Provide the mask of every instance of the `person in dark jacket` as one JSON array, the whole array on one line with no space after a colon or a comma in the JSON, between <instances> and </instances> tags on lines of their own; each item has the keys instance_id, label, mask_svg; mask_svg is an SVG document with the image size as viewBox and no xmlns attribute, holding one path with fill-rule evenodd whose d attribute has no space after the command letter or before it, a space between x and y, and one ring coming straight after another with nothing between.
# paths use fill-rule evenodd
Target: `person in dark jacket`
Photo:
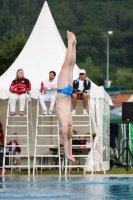
<instances>
[{"instance_id":1,"label":"person in dark jacket","mask_svg":"<svg viewBox=\"0 0 133 200\"><path fill-rule=\"evenodd\" d=\"M27 94L28 93L26 92L31 90L31 85L30 81L26 78L24 77L24 73L23 69L18 69L16 73L16 77L12 82L9 89L10 93L9 97L10 109L10 116L11 116L15 115L16 103L17 100L19 100L20 110L20 115L23 116L24 109L26 100L28 98Z\"/></svg>"},{"instance_id":2,"label":"person in dark jacket","mask_svg":"<svg viewBox=\"0 0 133 200\"><path fill-rule=\"evenodd\" d=\"M87 115L88 114L86 108L87 108L88 100L88 96L87 91L90 90L91 86L91 83L89 79L88 78L87 76L86 78L86 71L83 69L81 69L79 73L79 78L73 81L73 92L72 96L73 112L72 110L71 114L74 115L76 114L76 110L77 100L79 99L83 101L83 115Z\"/></svg>"}]
</instances>

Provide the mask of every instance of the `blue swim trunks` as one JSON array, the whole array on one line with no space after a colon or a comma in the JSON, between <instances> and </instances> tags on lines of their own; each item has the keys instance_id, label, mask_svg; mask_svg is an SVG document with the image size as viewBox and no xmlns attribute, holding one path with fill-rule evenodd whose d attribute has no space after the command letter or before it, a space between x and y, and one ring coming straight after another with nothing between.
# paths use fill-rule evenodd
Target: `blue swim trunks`
<instances>
[{"instance_id":1,"label":"blue swim trunks","mask_svg":"<svg viewBox=\"0 0 133 200\"><path fill-rule=\"evenodd\" d=\"M57 89L57 92L63 94L68 95L66 96L71 96L73 92L73 87L69 84L66 88L62 89Z\"/></svg>"}]
</instances>

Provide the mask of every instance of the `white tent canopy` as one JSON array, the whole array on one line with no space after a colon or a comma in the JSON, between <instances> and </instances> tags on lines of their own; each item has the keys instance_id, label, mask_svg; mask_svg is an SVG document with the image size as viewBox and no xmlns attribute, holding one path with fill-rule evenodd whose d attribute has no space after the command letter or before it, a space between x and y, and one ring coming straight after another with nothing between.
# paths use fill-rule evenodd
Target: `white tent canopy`
<instances>
[{"instance_id":1,"label":"white tent canopy","mask_svg":"<svg viewBox=\"0 0 133 200\"><path fill-rule=\"evenodd\" d=\"M6 99L8 98L9 90L9 85L10 87L11 82L15 77L16 71L20 68L24 69L26 79L27 77L31 82L32 88L31 93L31 97L37 100L38 96L38 89L39 91L41 81L48 79L48 77L49 71L54 70L57 74L58 75L64 60L66 52L66 48L57 28L49 8L47 2L45 2L37 21L31 34L26 44L20 54L14 62L9 68L0 78L0 99ZM73 77L75 80L78 76L79 72L79 68L75 64ZM97 87L93 82L92 85Z\"/></svg>"}]
</instances>

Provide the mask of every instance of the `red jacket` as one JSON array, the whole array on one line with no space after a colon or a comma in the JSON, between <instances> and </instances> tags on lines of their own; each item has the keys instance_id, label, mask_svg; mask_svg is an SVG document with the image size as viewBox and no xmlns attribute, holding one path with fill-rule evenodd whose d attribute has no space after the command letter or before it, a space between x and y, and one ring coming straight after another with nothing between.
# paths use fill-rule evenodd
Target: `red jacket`
<instances>
[{"instance_id":1,"label":"red jacket","mask_svg":"<svg viewBox=\"0 0 133 200\"><path fill-rule=\"evenodd\" d=\"M13 80L11 84L9 89L11 93L12 92L17 93L19 95L24 94L22 93L26 93L26 92L31 90L31 84L29 80L25 78L21 78L23 79L17 79ZM17 88L17 89L15 92L14 89ZM21 90L25 88L25 91Z\"/></svg>"},{"instance_id":2,"label":"red jacket","mask_svg":"<svg viewBox=\"0 0 133 200\"><path fill-rule=\"evenodd\" d=\"M15 142L15 150L13 151L20 153L21 151L21 149L19 145L19 142ZM7 144L8 145L10 145L9 149L11 152L12 148L12 145L13 147L12 141L8 141Z\"/></svg>"}]
</instances>

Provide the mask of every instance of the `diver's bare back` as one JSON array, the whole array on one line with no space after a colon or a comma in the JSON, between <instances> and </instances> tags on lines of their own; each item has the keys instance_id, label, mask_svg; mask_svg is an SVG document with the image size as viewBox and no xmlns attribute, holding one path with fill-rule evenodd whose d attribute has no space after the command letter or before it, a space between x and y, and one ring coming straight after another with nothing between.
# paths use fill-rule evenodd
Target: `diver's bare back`
<instances>
[{"instance_id":1,"label":"diver's bare back","mask_svg":"<svg viewBox=\"0 0 133 200\"><path fill-rule=\"evenodd\" d=\"M70 97L66 95L58 93L57 94L56 109L56 113L58 117L58 119L60 123L61 126L62 124L62 122L65 121L67 122L69 120L70 112Z\"/></svg>"}]
</instances>

